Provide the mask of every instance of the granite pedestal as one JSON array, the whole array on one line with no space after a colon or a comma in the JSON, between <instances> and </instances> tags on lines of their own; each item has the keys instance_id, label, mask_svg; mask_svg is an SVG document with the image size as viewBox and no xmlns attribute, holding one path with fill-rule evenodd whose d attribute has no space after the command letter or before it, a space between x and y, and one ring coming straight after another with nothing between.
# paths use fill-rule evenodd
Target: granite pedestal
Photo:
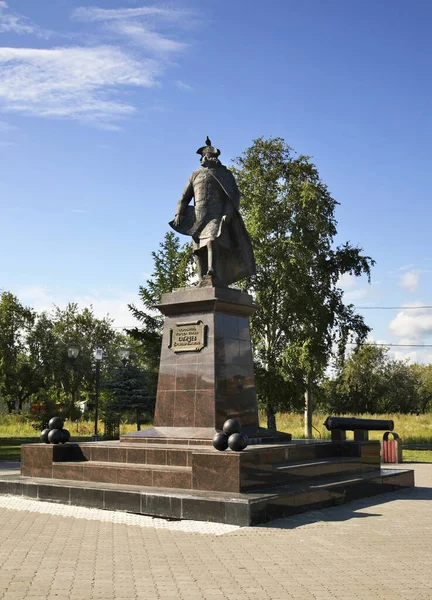
<instances>
[{"instance_id":1,"label":"granite pedestal","mask_svg":"<svg viewBox=\"0 0 432 600\"><path fill-rule=\"evenodd\" d=\"M154 428L122 436L122 441L144 441L201 444L209 444L217 430L221 430L224 422L230 418L238 419L251 444L291 440L291 435L283 432L271 432L259 426L249 320L257 307L253 304L251 296L235 289L216 287L180 289L162 296L162 301L157 307L165 316L154 422Z\"/></svg>"}]
</instances>

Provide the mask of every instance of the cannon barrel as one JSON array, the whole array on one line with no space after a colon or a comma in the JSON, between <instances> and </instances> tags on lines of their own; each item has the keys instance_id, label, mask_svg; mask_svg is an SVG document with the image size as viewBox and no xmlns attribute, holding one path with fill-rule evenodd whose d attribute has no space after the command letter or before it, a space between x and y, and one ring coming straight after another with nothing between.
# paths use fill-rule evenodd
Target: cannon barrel
<instances>
[{"instance_id":1,"label":"cannon barrel","mask_svg":"<svg viewBox=\"0 0 432 600\"><path fill-rule=\"evenodd\" d=\"M340 431L355 430L359 431L376 430L383 430L392 431L394 428L394 420L366 419L359 419L352 417L337 417L329 416L324 423L324 426L330 431L338 430Z\"/></svg>"}]
</instances>

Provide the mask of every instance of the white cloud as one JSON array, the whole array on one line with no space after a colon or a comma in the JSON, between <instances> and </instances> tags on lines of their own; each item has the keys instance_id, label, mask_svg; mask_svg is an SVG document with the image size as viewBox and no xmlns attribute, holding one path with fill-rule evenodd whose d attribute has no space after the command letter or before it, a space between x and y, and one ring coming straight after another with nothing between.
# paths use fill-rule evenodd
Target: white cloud
<instances>
[{"instance_id":1,"label":"white cloud","mask_svg":"<svg viewBox=\"0 0 432 600\"><path fill-rule=\"evenodd\" d=\"M388 340L379 338L375 339L373 336L369 335L367 339L366 343L371 344L381 345L384 346L388 344L389 343Z\"/></svg>"},{"instance_id":2,"label":"white cloud","mask_svg":"<svg viewBox=\"0 0 432 600\"><path fill-rule=\"evenodd\" d=\"M425 362L424 357L422 352L417 350L405 351L403 349L391 352L391 358L394 358L395 360L402 361L412 363Z\"/></svg>"},{"instance_id":3,"label":"white cloud","mask_svg":"<svg viewBox=\"0 0 432 600\"><path fill-rule=\"evenodd\" d=\"M414 308L408 308L399 312L389 325L390 330L399 338L399 343L410 344L424 343L432 334L432 310L428 309L422 308L422 303L416 302L406 306Z\"/></svg>"},{"instance_id":4,"label":"white cloud","mask_svg":"<svg viewBox=\"0 0 432 600\"><path fill-rule=\"evenodd\" d=\"M146 7L113 9L104 9L96 7L80 7L74 10L72 14L74 19L91 22L100 21L134 19L142 17L161 17L171 19L175 19L184 17L186 13L182 10L166 8L162 8L153 6Z\"/></svg>"},{"instance_id":5,"label":"white cloud","mask_svg":"<svg viewBox=\"0 0 432 600\"><path fill-rule=\"evenodd\" d=\"M175 83L175 84L180 90L184 91L189 92L193 91L193 87L183 81L177 80Z\"/></svg>"},{"instance_id":6,"label":"white cloud","mask_svg":"<svg viewBox=\"0 0 432 600\"><path fill-rule=\"evenodd\" d=\"M338 286L343 288L345 290L354 287L356 282L356 278L352 275L348 273L343 273L339 278L337 284Z\"/></svg>"},{"instance_id":7,"label":"white cloud","mask_svg":"<svg viewBox=\"0 0 432 600\"><path fill-rule=\"evenodd\" d=\"M40 116L63 117L85 121L110 121L124 117L134 112L135 108L130 104L118 101L115 96L121 87L130 86L151 87L157 85L156 77L160 74L161 66L149 59L137 61L119 48L108 46L89 47L61 47L50 49L10 48L0 48L0 105L5 110Z\"/></svg>"},{"instance_id":8,"label":"white cloud","mask_svg":"<svg viewBox=\"0 0 432 600\"><path fill-rule=\"evenodd\" d=\"M419 283L419 271L408 271L400 278L399 283L400 287L406 288L409 292L413 293L417 290Z\"/></svg>"},{"instance_id":9,"label":"white cloud","mask_svg":"<svg viewBox=\"0 0 432 600\"><path fill-rule=\"evenodd\" d=\"M124 38L129 42L157 56L164 56L182 51L188 44L171 38L156 30L155 22L160 28L165 22L176 21L176 35L178 35L179 27L185 20L186 13L180 10L150 6L137 8L121 9L104 9L96 7L79 7L71 14L74 19L86 22L98 22L112 34Z\"/></svg>"},{"instance_id":10,"label":"white cloud","mask_svg":"<svg viewBox=\"0 0 432 600\"><path fill-rule=\"evenodd\" d=\"M418 349L404 351L403 349L396 351L392 352L392 358L397 360L406 361L410 363L432 364L432 355L429 348L416 348Z\"/></svg>"},{"instance_id":11,"label":"white cloud","mask_svg":"<svg viewBox=\"0 0 432 600\"><path fill-rule=\"evenodd\" d=\"M5 121L0 121L0 132L4 132L12 130L16 128L14 127Z\"/></svg>"},{"instance_id":12,"label":"white cloud","mask_svg":"<svg viewBox=\"0 0 432 600\"><path fill-rule=\"evenodd\" d=\"M365 287L360 287L362 288L355 289L344 293L344 301L347 303L353 303L358 300L365 298L368 294L368 289Z\"/></svg>"},{"instance_id":13,"label":"white cloud","mask_svg":"<svg viewBox=\"0 0 432 600\"><path fill-rule=\"evenodd\" d=\"M178 39L180 28L190 26L190 14L182 10L149 5L135 8L108 9L96 7L79 7L72 12L72 19L92 24L92 40L109 39L111 44L40 49L34 48L0 48L0 110L44 117L56 117L73 119L94 124L109 130L118 129L117 121L130 115L135 111L133 96L129 95L127 100L121 99L120 94L127 87L152 87L158 85L158 80L168 63L167 58L184 50L188 44ZM0 0L0 30L49 37L53 32L44 31L24 17L10 11L6 0ZM4 129L0 121L0 132ZM100 29L95 31L95 23Z\"/></svg>"},{"instance_id":14,"label":"white cloud","mask_svg":"<svg viewBox=\"0 0 432 600\"><path fill-rule=\"evenodd\" d=\"M365 277L356 277L348 273L344 273L339 278L336 285L343 290L344 294L343 298L345 303L355 303L359 300L376 295L375 294L376 288L378 284L376 282L371 285L369 283L365 283Z\"/></svg>"},{"instance_id":15,"label":"white cloud","mask_svg":"<svg viewBox=\"0 0 432 600\"><path fill-rule=\"evenodd\" d=\"M83 294L72 294L70 298L66 299L65 292L59 291L53 291L46 287L36 285L22 288L16 292L23 304L30 306L38 312L52 312L54 305L63 309L71 302L76 302L81 310L82 308L93 306L93 310L96 317L101 318L108 316L115 321L112 324L120 330L124 327L132 327L140 324L133 317L126 304L136 302L136 291L130 292L123 290L108 290L104 292L93 290Z\"/></svg>"},{"instance_id":16,"label":"white cloud","mask_svg":"<svg viewBox=\"0 0 432 600\"><path fill-rule=\"evenodd\" d=\"M171 39L139 23L121 20L109 24L109 28L112 32L128 38L134 44L141 47L154 54L158 55L162 55L170 53L177 53L186 47L185 43Z\"/></svg>"},{"instance_id":17,"label":"white cloud","mask_svg":"<svg viewBox=\"0 0 432 600\"><path fill-rule=\"evenodd\" d=\"M48 38L53 33L50 31L42 29L33 23L27 18L17 13L11 12L10 13L8 4L4 0L0 0L0 33L13 33L23 35L33 34L41 37Z\"/></svg>"}]
</instances>

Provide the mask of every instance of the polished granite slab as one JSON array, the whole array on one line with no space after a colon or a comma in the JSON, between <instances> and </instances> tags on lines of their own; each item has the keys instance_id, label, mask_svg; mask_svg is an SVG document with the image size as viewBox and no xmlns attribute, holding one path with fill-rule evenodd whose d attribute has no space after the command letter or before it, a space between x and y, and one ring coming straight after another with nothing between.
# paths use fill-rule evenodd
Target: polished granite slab
<instances>
[{"instance_id":1,"label":"polished granite slab","mask_svg":"<svg viewBox=\"0 0 432 600\"><path fill-rule=\"evenodd\" d=\"M155 413L155 428L211 429L214 433L222 428L224 422L230 418L238 419L243 427L259 425L249 321L249 317L256 309L249 295L233 288L185 288L163 295L161 303L156 307L165 315ZM172 341L176 327L198 324L204 330L202 347L177 352Z\"/></svg>"},{"instance_id":2,"label":"polished granite slab","mask_svg":"<svg viewBox=\"0 0 432 600\"><path fill-rule=\"evenodd\" d=\"M131 483L187 489L239 493L279 485L286 485L313 477L317 479L333 474L361 473L377 469L380 463L380 443L376 441L339 443L327 441L294 440L283 443L255 445L250 446L241 452L218 452L211 446L200 444L191 445L189 438L186 444L169 444L163 445L117 442L76 443L70 442L63 445L32 444L22 446L21 472L23 476L125 484Z\"/></svg>"},{"instance_id":3,"label":"polished granite slab","mask_svg":"<svg viewBox=\"0 0 432 600\"><path fill-rule=\"evenodd\" d=\"M314 480L304 480L302 484L271 488L260 492L240 493L209 492L191 490L187 491L131 485L119 486L115 484L82 482L66 480L62 481L39 477L5 476L0 477L0 493L78 506L92 507L109 510L115 510L171 519L188 519L226 523L242 526L252 525L282 517L286 517L304 512L341 504L362 498L414 486L414 472L410 470L389 469L379 470L352 476L340 475L329 477L318 482Z\"/></svg>"},{"instance_id":4,"label":"polished granite slab","mask_svg":"<svg viewBox=\"0 0 432 600\"><path fill-rule=\"evenodd\" d=\"M212 440L217 430L213 427L206 428L200 427L162 427L158 426L120 436L120 442L127 443L179 444L212 446ZM243 427L242 431L247 435L249 447L264 444L270 444L285 443L291 441L292 437L289 433L274 431L254 425Z\"/></svg>"}]
</instances>

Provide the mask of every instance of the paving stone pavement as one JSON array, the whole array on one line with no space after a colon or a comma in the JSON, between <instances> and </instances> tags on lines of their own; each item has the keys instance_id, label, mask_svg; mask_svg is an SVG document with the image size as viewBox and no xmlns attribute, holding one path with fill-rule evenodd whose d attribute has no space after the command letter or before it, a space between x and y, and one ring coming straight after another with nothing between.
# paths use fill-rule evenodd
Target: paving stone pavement
<instances>
[{"instance_id":1,"label":"paving stone pavement","mask_svg":"<svg viewBox=\"0 0 432 600\"><path fill-rule=\"evenodd\" d=\"M50 599L99 600L171 599L188 600L334 600L374 599L385 600L432 600L432 464L408 466L416 469L416 488L276 521L262 526L245 528L194 522L172 522L133 515L59 505L6 496L0 496L0 600Z\"/></svg>"}]
</instances>

